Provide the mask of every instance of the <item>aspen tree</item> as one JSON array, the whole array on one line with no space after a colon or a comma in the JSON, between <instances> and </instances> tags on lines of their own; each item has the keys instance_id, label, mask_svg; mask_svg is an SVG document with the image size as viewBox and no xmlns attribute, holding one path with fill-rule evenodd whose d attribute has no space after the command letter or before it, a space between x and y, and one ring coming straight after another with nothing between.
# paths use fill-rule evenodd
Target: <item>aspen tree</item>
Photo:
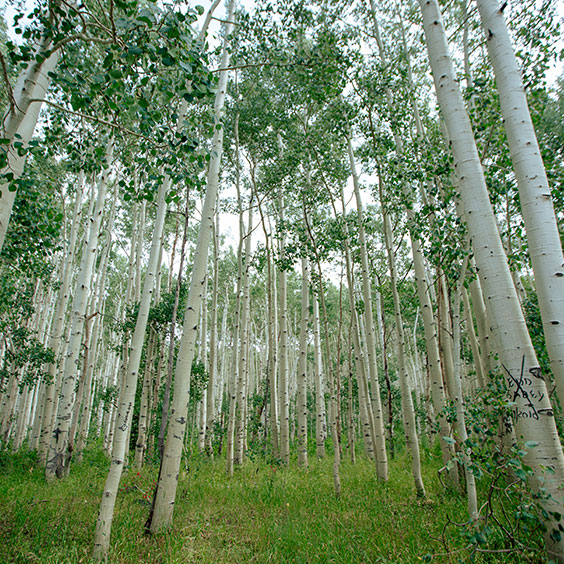
<instances>
[{"instance_id":1,"label":"aspen tree","mask_svg":"<svg viewBox=\"0 0 564 564\"><path fill-rule=\"evenodd\" d=\"M481 285L491 314L490 320L504 374L515 401L516 429L520 438L538 443L537 447L529 447L525 460L533 469L532 485L537 490L541 485L550 497L540 500L548 516L546 542L549 556L558 562L564 562L564 539L553 532L557 525L552 514L564 515L560 486L564 481L564 459L545 382L531 342L497 229L471 127L456 79L437 0L419 0L423 16L425 36L439 104L448 130L457 176L459 180L460 197L465 213ZM553 475L544 474L547 467L554 471Z\"/></svg>"},{"instance_id":2,"label":"aspen tree","mask_svg":"<svg viewBox=\"0 0 564 564\"><path fill-rule=\"evenodd\" d=\"M278 325L279 329L278 376L278 385L280 416L280 456L282 461L285 465L289 464L290 451L289 402L288 373L288 346L287 291L287 273L284 267L279 267L278 272ZM278 219L280 232L279 237L279 254L283 259L285 251L285 208L284 199L281 188L278 198L279 215Z\"/></svg>"},{"instance_id":3,"label":"aspen tree","mask_svg":"<svg viewBox=\"0 0 564 564\"><path fill-rule=\"evenodd\" d=\"M157 213L153 230L151 247L148 266L144 278L135 327L132 339L123 391L121 395L115 424L110 467L104 488L94 538L93 557L98 560L105 558L109 549L110 536L115 504L124 464L124 460L128 446L129 431L132 419L139 369L149 312L154 291L159 258L167 207L166 197L170 187L170 177L166 176L159 188L157 199Z\"/></svg>"},{"instance_id":4,"label":"aspen tree","mask_svg":"<svg viewBox=\"0 0 564 564\"><path fill-rule=\"evenodd\" d=\"M234 346L239 346L237 377L236 424L234 448L234 462L239 465L243 464L245 447L246 429L246 414L248 379L247 374L250 362L249 355L250 351L249 338L250 325L249 321L250 315L250 276L251 254L251 240L253 229L253 195L251 194L248 211L247 227L244 236L245 243L244 250L244 260L242 276L242 282L241 311L239 327L239 343Z\"/></svg>"},{"instance_id":5,"label":"aspen tree","mask_svg":"<svg viewBox=\"0 0 564 564\"><path fill-rule=\"evenodd\" d=\"M422 312L428 365L431 381L431 393L435 412L441 414L445 405L445 393L443 381L443 373L439 350L439 328L433 317L433 303L431 299L429 286L426 281L424 258L420 239L417 234L415 212L409 204L406 208L417 292ZM439 415L440 442L443 462L447 469L452 456L452 448L445 438L450 436L450 429L445 417ZM388 65L383 42L381 38L374 3L370 0L370 11L380 59L384 65ZM407 60L407 77L411 93L414 89L410 60L402 21L400 19L402 43ZM393 94L390 87L386 84L384 88L388 109L392 115L396 110ZM423 136L423 131L417 105L412 97L412 108L418 136ZM403 140L394 128L392 132L397 153L401 156L404 152ZM407 201L412 200L411 190L405 181L402 186L402 191ZM457 484L458 478L455 467L447 473L451 482ZM375 133L372 118L372 112L369 112L369 122L372 136L375 140ZM392 423L392 416L390 412L390 426Z\"/></svg>"},{"instance_id":6,"label":"aspen tree","mask_svg":"<svg viewBox=\"0 0 564 564\"><path fill-rule=\"evenodd\" d=\"M325 389L323 375L323 368L322 353L320 331L320 321L318 297L315 293L312 305L314 344L314 359L315 381L316 413L316 454L318 458L324 458L325 456L326 422L325 395Z\"/></svg>"},{"instance_id":7,"label":"aspen tree","mask_svg":"<svg viewBox=\"0 0 564 564\"><path fill-rule=\"evenodd\" d=\"M207 278L204 286L204 290L201 307L200 343L199 352L200 361L204 368L206 374L208 370L207 337L207 308L208 294L209 278ZM198 451L203 453L205 442L207 403L206 399L208 384L207 381L202 393L202 397L198 403L199 412L198 433Z\"/></svg>"},{"instance_id":8,"label":"aspen tree","mask_svg":"<svg viewBox=\"0 0 564 564\"><path fill-rule=\"evenodd\" d=\"M152 509L146 527L152 534L171 524L185 432L190 383L189 381L193 357L199 310L205 278L209 243L213 229L213 220L219 181L219 174L223 145L223 130L221 119L226 93L228 70L222 70L220 75L214 110L216 127L214 133L208 173L208 179L198 239L195 252L191 283L188 295L182 337L179 347L174 386L174 392L170 415L168 432ZM219 68L224 69L229 68L229 37L233 29L234 1L230 0L225 31L225 39Z\"/></svg>"},{"instance_id":9,"label":"aspen tree","mask_svg":"<svg viewBox=\"0 0 564 564\"><path fill-rule=\"evenodd\" d=\"M458 440L460 444L464 463L464 471L466 483L466 489L469 517L474 522L478 517L478 507L476 483L475 477L471 467L472 463L470 451L466 445L468 437L466 422L464 392L462 384L461 365L462 363L460 346L461 336L460 328L461 324L460 314L461 298L468 261L468 256L466 256L463 261L459 276L456 283L453 302L453 317L452 321L453 331L454 383L455 388L454 392L454 400L456 408L456 425L458 433Z\"/></svg>"},{"instance_id":10,"label":"aspen tree","mask_svg":"<svg viewBox=\"0 0 564 564\"><path fill-rule=\"evenodd\" d=\"M341 451L340 438L338 430L337 407L339 392L335 383L335 379L332 372L330 348L329 335L329 324L323 284L323 276L320 256L318 248L307 214L304 217L305 225L309 239L312 245L317 269L318 289L318 297L323 317L324 339L324 345L326 358L327 374L327 383L330 395L329 411L329 415L331 434L333 445L333 463L332 468L334 491L337 498L339 498L341 493L340 467L341 457Z\"/></svg>"},{"instance_id":11,"label":"aspen tree","mask_svg":"<svg viewBox=\"0 0 564 564\"><path fill-rule=\"evenodd\" d=\"M278 426L278 404L277 381L276 377L277 373L277 330L276 299L275 290L276 290L274 266L272 259L271 238L267 228L260 198L258 197L257 202L264 234L265 242L267 265L267 297L268 319L267 329L268 333L268 370L270 405L270 424L273 454L276 459L279 455ZM254 168L251 169L252 175L251 177L254 183ZM253 187L256 193L256 187L253 183Z\"/></svg>"},{"instance_id":12,"label":"aspen tree","mask_svg":"<svg viewBox=\"0 0 564 564\"><path fill-rule=\"evenodd\" d=\"M76 193L68 244L66 252L65 261L52 324L50 332L49 346L54 352L57 359L60 355L65 322L65 314L70 295L70 289L76 246L78 227L82 213L82 200L84 188L84 174L81 170L78 177ZM51 423L55 406L55 399L57 388L57 368L56 363L50 363L47 368L49 380L45 388L45 397L41 419L41 427L39 449L40 461L45 464L51 436Z\"/></svg>"},{"instance_id":13,"label":"aspen tree","mask_svg":"<svg viewBox=\"0 0 564 564\"><path fill-rule=\"evenodd\" d=\"M234 451L235 431L237 400L237 387L239 364L238 358L241 351L238 345L240 338L240 331L242 300L243 262L243 248L245 228L244 223L244 212L242 204L240 185L240 176L239 135L238 131L239 121L239 112L236 113L234 125L235 153L235 186L237 195L239 222L239 239L237 255L237 269L235 322L233 334L233 338L232 373L228 380L227 385L229 400L229 407L227 433L226 458L226 471L229 476L233 476L234 466Z\"/></svg>"},{"instance_id":14,"label":"aspen tree","mask_svg":"<svg viewBox=\"0 0 564 564\"><path fill-rule=\"evenodd\" d=\"M564 257L549 185L529 110L521 74L504 20L503 11L497 0L478 0L477 4L484 29L489 56L494 71L503 121L519 191L519 199L527 236L529 253L535 278L535 283L549 358L560 402L564 405Z\"/></svg>"},{"instance_id":15,"label":"aspen tree","mask_svg":"<svg viewBox=\"0 0 564 564\"><path fill-rule=\"evenodd\" d=\"M214 404L215 390L217 381L219 356L217 349L218 317L219 273L219 214L217 209L215 215L215 222L212 235L213 245L213 274L212 291L210 345L209 374L206 396L207 407L206 412L205 451L208 456L213 457L213 447L212 443L215 417L215 408Z\"/></svg>"},{"instance_id":16,"label":"aspen tree","mask_svg":"<svg viewBox=\"0 0 564 564\"><path fill-rule=\"evenodd\" d=\"M422 497L426 495L421 473L421 467L419 446L416 427L415 415L411 393L408 381L408 374L405 355L405 335L398 289L397 270L393 245L393 233L389 214L385 209L385 205L382 187L380 180L379 189L380 201L382 208L384 231L384 238L388 261L396 325L396 330L398 337L398 376L401 392L402 418L406 442L412 457L412 469L417 495Z\"/></svg>"},{"instance_id":17,"label":"aspen tree","mask_svg":"<svg viewBox=\"0 0 564 564\"><path fill-rule=\"evenodd\" d=\"M370 387L373 409L375 445L374 446L378 478L383 481L388 480L388 468L384 428L384 417L381 402L377 368L375 327L372 306L371 278L368 263L362 204L359 179L356 166L350 134L347 138L347 147L357 209L362 277L362 292L364 304L365 335L367 354L367 361L370 378Z\"/></svg>"},{"instance_id":18,"label":"aspen tree","mask_svg":"<svg viewBox=\"0 0 564 564\"><path fill-rule=\"evenodd\" d=\"M70 339L62 371L62 384L59 401L59 406L56 417L46 463L45 475L47 480L51 480L56 477L61 478L68 474L72 450L69 434L72 414L74 406L74 390L77 378L77 363L81 345L87 304L91 283L108 181L111 169L114 141L113 137L107 142L105 167L100 177L93 214L89 219L89 224L87 242L83 250L80 269L77 279L75 293L73 297Z\"/></svg>"},{"instance_id":19,"label":"aspen tree","mask_svg":"<svg viewBox=\"0 0 564 564\"><path fill-rule=\"evenodd\" d=\"M309 306L309 269L308 262L306 257L302 257L301 261L302 271L301 306L300 330L299 343L299 357L297 371L297 397L296 401L297 423L297 432L298 464L304 467L308 466L307 437L308 432L307 425L307 352L308 330ZM303 213L307 213L305 209Z\"/></svg>"},{"instance_id":20,"label":"aspen tree","mask_svg":"<svg viewBox=\"0 0 564 564\"><path fill-rule=\"evenodd\" d=\"M91 404L93 376L97 358L96 352L99 344L98 339L103 318L102 313L105 301L105 288L109 256L112 246L112 231L115 221L118 186L116 182L111 207L106 227L106 239L102 253L95 289L92 298L93 311L91 315L94 316L92 320L93 325L89 343L84 358L84 369L81 380L85 383L82 402L79 409L78 401L73 415L76 419L76 424L80 423L75 449L77 461L81 461L88 434L91 414Z\"/></svg>"}]
</instances>

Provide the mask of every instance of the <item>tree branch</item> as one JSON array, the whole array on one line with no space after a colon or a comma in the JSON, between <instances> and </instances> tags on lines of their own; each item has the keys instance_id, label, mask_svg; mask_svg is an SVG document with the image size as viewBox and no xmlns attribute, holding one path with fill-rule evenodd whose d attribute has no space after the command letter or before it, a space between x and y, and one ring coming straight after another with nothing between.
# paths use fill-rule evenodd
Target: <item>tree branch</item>
<instances>
[{"instance_id":1,"label":"tree branch","mask_svg":"<svg viewBox=\"0 0 564 564\"><path fill-rule=\"evenodd\" d=\"M111 122L107 120L72 110L53 102L43 99L31 99L29 103L44 103L53 107L63 112L92 121L92 122L101 124L121 131L128 134L145 140L157 147L163 147L166 145L159 145L148 137L138 132L136 132L121 125Z\"/></svg>"}]
</instances>

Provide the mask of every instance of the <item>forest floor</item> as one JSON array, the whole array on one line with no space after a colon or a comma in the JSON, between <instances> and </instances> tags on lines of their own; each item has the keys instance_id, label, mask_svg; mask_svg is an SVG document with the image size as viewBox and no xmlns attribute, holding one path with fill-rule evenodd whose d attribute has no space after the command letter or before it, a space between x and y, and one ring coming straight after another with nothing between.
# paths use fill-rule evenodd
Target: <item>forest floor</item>
<instances>
[{"instance_id":1,"label":"forest floor","mask_svg":"<svg viewBox=\"0 0 564 564\"><path fill-rule=\"evenodd\" d=\"M373 464L360 455L354 465L344 458L341 469L342 494L339 500L334 497L331 458L319 460L312 458L308 469L298 469L294 460L289 469L250 460L229 479L225 473L224 460L206 461L195 455L181 473L172 529L150 538L143 535L143 526L148 514L152 489L158 470L157 466L147 465L138 473L131 467L123 476L113 524L109 563L114 564L349 563L378 563L459 562L470 553L460 548L469 543L455 523L462 523L467 519L465 497L444 487L438 476L440 456L426 450L423 454L423 469L428 498L424 500L416 497L407 456L403 455L390 462L390 482L378 483ZM31 454L0 456L0 564L23 563L67 564L88 563L101 494L108 469L108 460L98 449L85 453L84 462L73 466L68 479L47 485ZM543 562L542 555L516 556L487 554L480 556L477 562Z\"/></svg>"}]
</instances>

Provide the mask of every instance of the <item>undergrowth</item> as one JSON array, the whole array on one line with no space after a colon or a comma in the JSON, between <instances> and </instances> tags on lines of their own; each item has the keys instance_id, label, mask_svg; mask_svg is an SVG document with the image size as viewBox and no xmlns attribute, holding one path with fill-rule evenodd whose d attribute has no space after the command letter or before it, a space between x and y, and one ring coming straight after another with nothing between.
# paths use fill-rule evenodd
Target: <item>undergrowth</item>
<instances>
[{"instance_id":1,"label":"undergrowth","mask_svg":"<svg viewBox=\"0 0 564 564\"><path fill-rule=\"evenodd\" d=\"M337 500L333 493L331 459L311 460L309 469L300 469L293 463L288 469L257 459L249 461L230 479L226 476L223 458L210 462L194 455L181 473L173 527L165 533L151 537L143 536L143 529L158 468L148 465L139 472L130 467L123 476L113 524L109 562L113 564L266 563L375 563L460 562L465 538L448 526L448 522L465 522L466 506L464 496L444 488L437 476L440 462L436 453L427 450L423 456L423 471L428 494L427 501L416 498L408 457L403 455L390 462L390 482L382 484L376 480L374 465L361 456L354 466L344 459L341 470L342 496ZM64 564L89 563L96 517L109 462L98 449L86 452L83 463L72 466L70 477L63 481L47 485L32 453L0 455L0 563L26 563ZM483 554L477 562L535 562L534 558L520 561L518 557ZM445 546L451 554L445 556Z\"/></svg>"}]
</instances>

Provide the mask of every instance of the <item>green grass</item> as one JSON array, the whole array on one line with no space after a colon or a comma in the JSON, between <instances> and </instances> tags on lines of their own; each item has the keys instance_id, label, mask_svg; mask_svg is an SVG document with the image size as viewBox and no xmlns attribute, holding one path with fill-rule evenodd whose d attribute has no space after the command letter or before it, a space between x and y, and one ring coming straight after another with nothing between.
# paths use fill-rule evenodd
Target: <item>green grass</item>
<instances>
[{"instance_id":1,"label":"green grass","mask_svg":"<svg viewBox=\"0 0 564 564\"><path fill-rule=\"evenodd\" d=\"M109 562L113 564L264 563L418 563L429 553L434 553L433 562L458 562L458 557L448 558L439 554L446 551L440 540L448 516L455 522L465 521L465 499L454 492L444 490L437 477L438 460L427 453L424 457L424 474L429 500L416 498L407 458L402 456L391 462L389 483L377 482L373 464L361 457L354 466L344 460L341 471L342 495L337 501L333 493L331 460L312 460L309 469L282 468L251 460L230 479L226 478L223 459L209 463L196 457L191 461L189 471L181 472L173 526L167 533L151 537L143 537L143 525L148 515L148 503L142 492L151 492L158 468L146 466L139 475L132 468L124 474L113 525ZM85 454L84 463L72 467L70 478L48 485L31 455L1 455L0 462L0 563L35 563L70 564L91 562L89 558L100 497L108 467L108 460L96 450ZM520 562L500 555L480 562ZM454 549L462 544L462 539L455 533L448 548Z\"/></svg>"}]
</instances>

